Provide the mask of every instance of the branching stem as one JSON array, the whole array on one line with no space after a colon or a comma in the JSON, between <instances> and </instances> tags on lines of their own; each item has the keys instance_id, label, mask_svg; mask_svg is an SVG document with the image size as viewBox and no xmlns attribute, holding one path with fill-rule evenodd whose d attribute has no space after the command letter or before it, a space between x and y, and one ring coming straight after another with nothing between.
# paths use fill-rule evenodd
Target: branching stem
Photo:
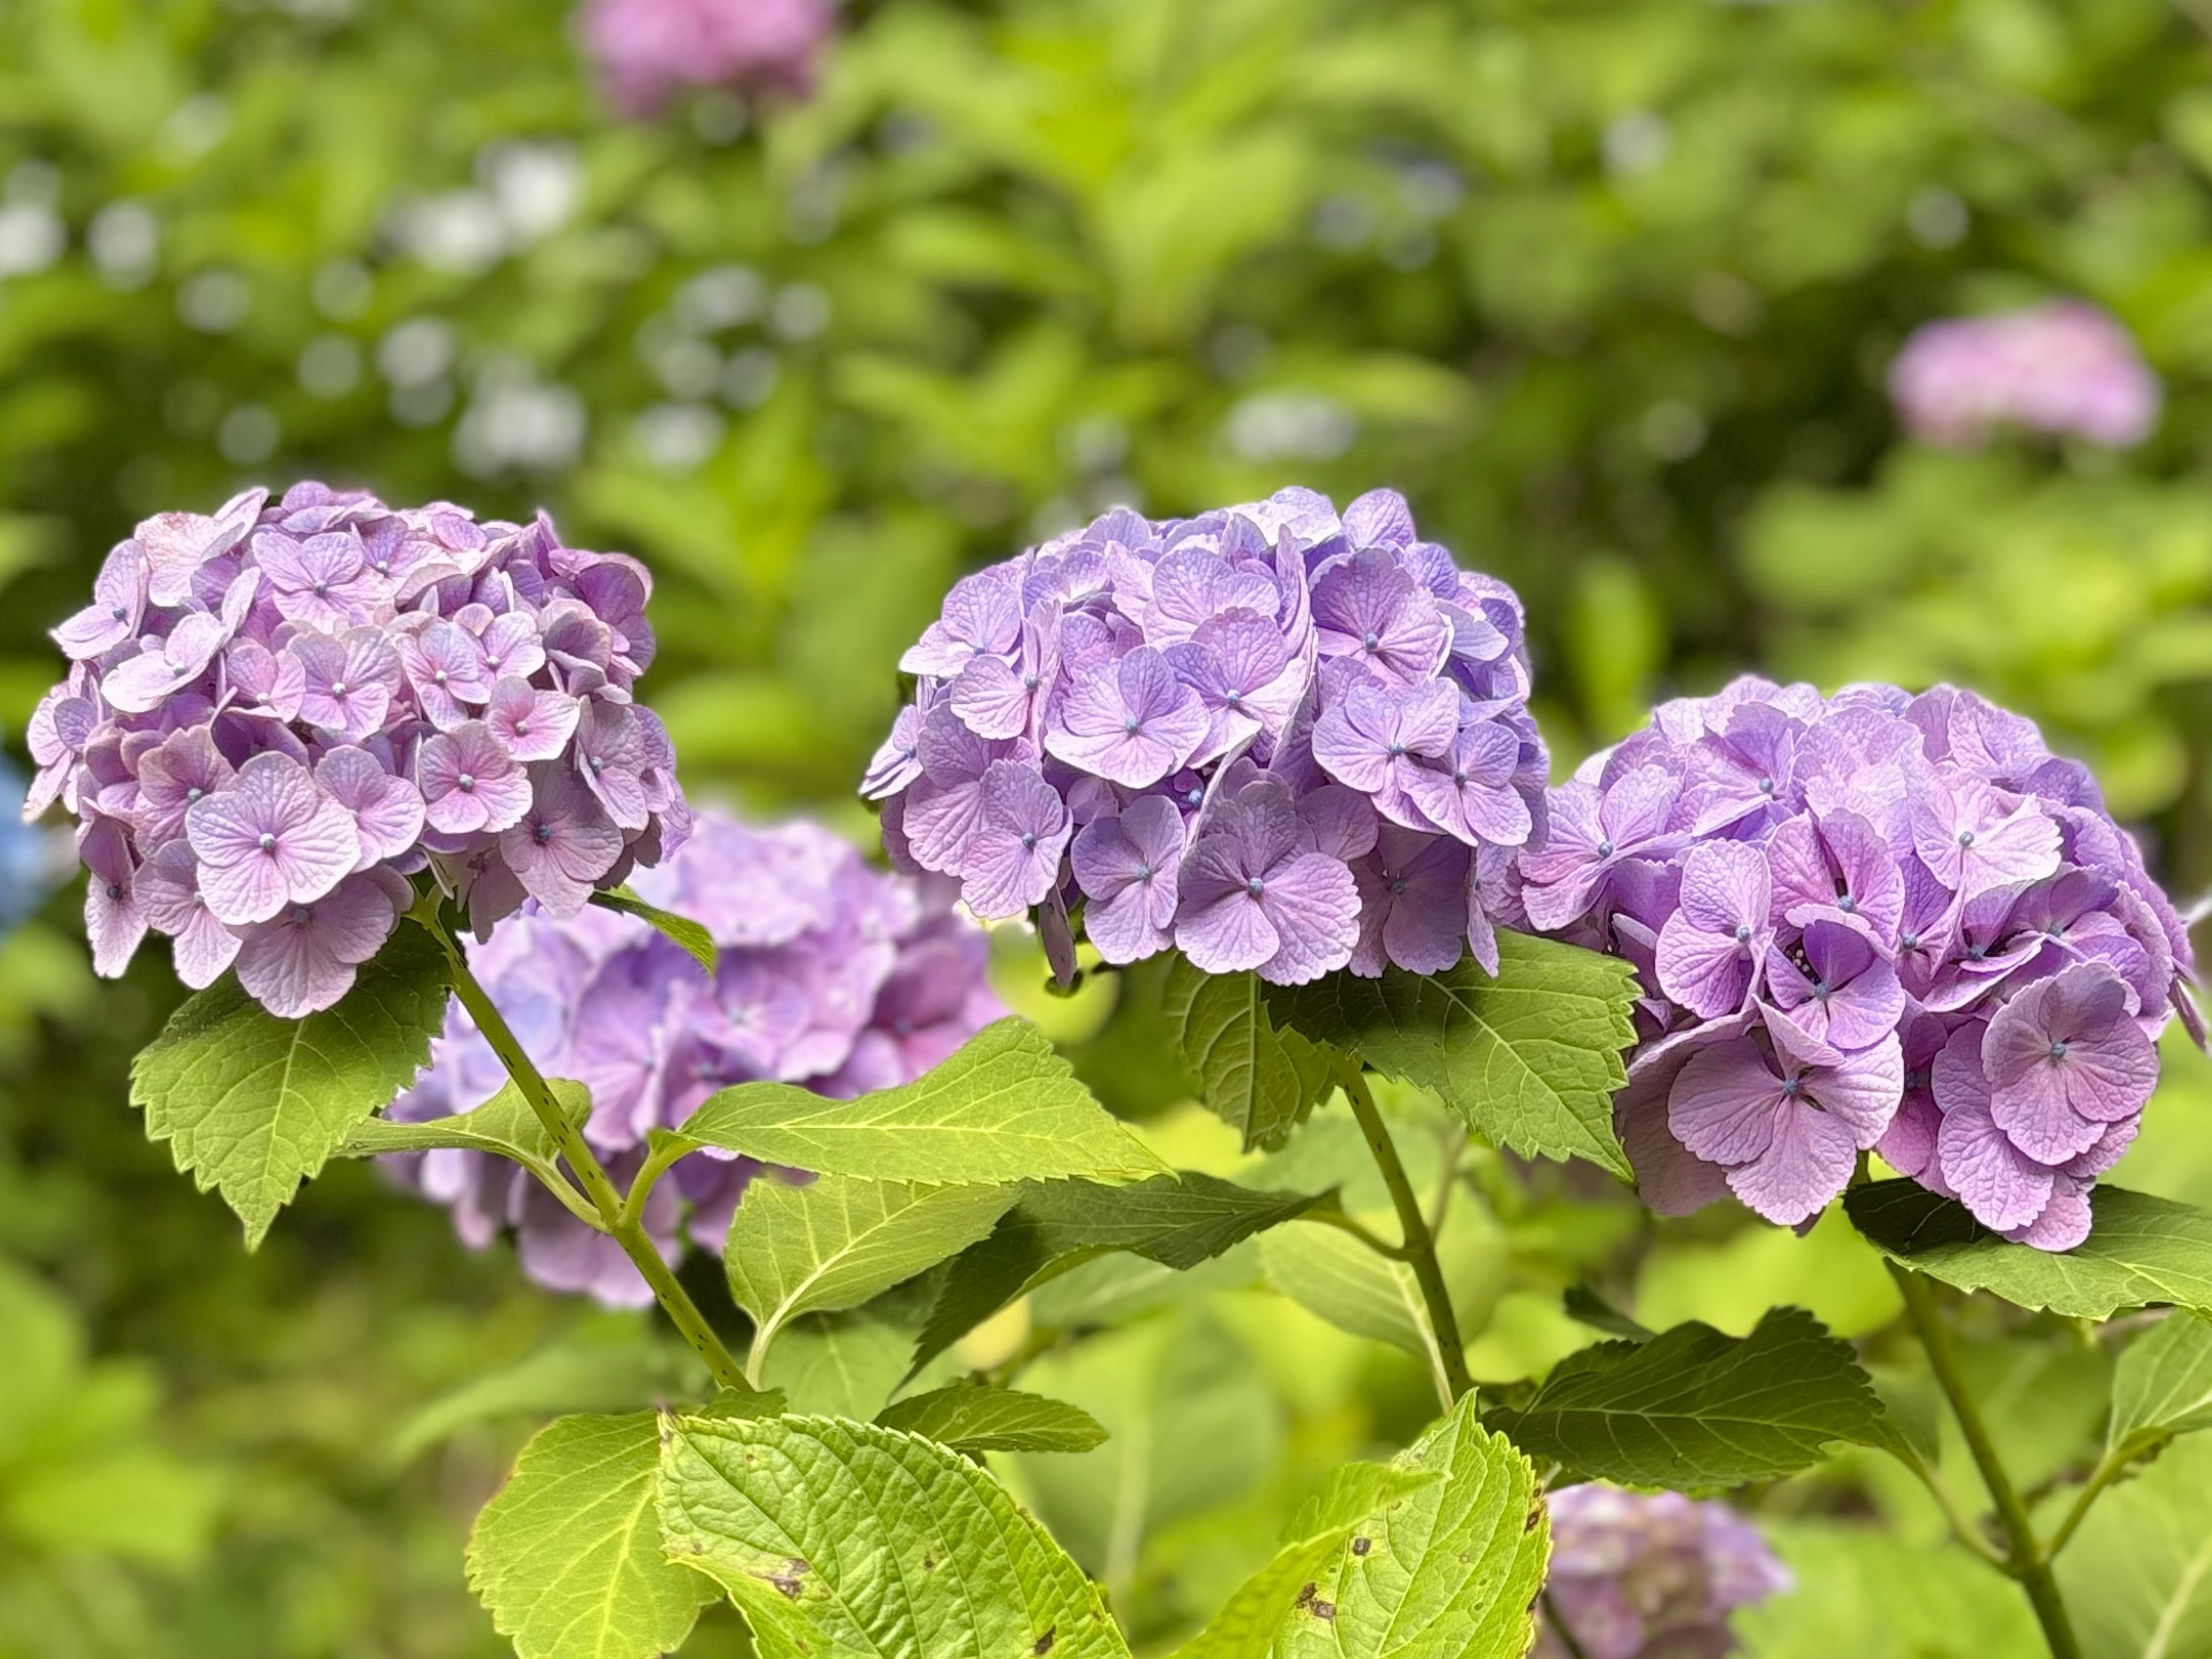
<instances>
[{"instance_id":1,"label":"branching stem","mask_svg":"<svg viewBox=\"0 0 2212 1659\"><path fill-rule=\"evenodd\" d=\"M2022 1583L2054 1659L2080 1659L2080 1650L2065 1605L2051 1568L2051 1556L2036 1537L2027 1509L2004 1469L1965 1378L1932 1292L1923 1278L1892 1262L1888 1267L1901 1292L1909 1317L1991 1498L2007 1547L2002 1569Z\"/></svg>"},{"instance_id":2,"label":"branching stem","mask_svg":"<svg viewBox=\"0 0 2212 1659\"><path fill-rule=\"evenodd\" d=\"M1391 1195L1403 1235L1403 1255L1386 1251L1394 1260L1403 1260L1411 1267L1428 1311L1435 1340L1447 1408L1472 1389L1460 1332L1436 1252L1434 1237L1363 1073L1348 1071L1343 1082L1346 1096Z\"/></svg>"},{"instance_id":3,"label":"branching stem","mask_svg":"<svg viewBox=\"0 0 2212 1659\"><path fill-rule=\"evenodd\" d=\"M645 1181L628 1204L584 1139L562 1112L548 1084L469 967L464 953L441 918L419 915L417 918L439 942L447 957L450 979L460 1001L578 1179L598 1218L592 1224L616 1240L647 1283L665 1311L722 1388L748 1388L745 1376L673 1274L641 1224L642 1194L651 1184Z\"/></svg>"}]
</instances>

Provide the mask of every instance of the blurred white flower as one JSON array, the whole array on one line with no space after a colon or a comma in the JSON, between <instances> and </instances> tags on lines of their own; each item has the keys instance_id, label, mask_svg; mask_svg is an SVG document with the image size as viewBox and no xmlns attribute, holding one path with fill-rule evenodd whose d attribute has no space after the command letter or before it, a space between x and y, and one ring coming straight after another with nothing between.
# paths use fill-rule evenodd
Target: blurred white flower
<instances>
[{"instance_id":1,"label":"blurred white flower","mask_svg":"<svg viewBox=\"0 0 2212 1659\"><path fill-rule=\"evenodd\" d=\"M1345 453L1358 435L1358 421L1352 412L1334 399L1312 392L1282 391L1256 393L1239 400L1231 410L1226 424L1226 441L1231 452L1244 460L1331 459Z\"/></svg>"},{"instance_id":2,"label":"blurred white flower","mask_svg":"<svg viewBox=\"0 0 2212 1659\"><path fill-rule=\"evenodd\" d=\"M87 246L105 281L117 289L134 289L145 283L153 275L159 254L160 226L153 212L142 203L124 198L109 204L95 213L88 228Z\"/></svg>"}]
</instances>

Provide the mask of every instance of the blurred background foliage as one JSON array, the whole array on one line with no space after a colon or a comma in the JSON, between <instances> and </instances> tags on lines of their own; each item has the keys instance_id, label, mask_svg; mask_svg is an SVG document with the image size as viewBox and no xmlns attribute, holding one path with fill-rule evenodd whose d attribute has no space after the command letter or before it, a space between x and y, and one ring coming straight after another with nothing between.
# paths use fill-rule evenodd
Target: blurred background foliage
<instances>
[{"instance_id":1,"label":"blurred background foliage","mask_svg":"<svg viewBox=\"0 0 2212 1659\"><path fill-rule=\"evenodd\" d=\"M2212 11L2199 0L850 0L813 101L763 110L708 93L643 125L612 120L554 6L521 0L0 0L0 720L11 740L58 666L42 630L76 606L101 554L141 516L307 475L515 516L545 504L575 544L636 550L658 573L656 687L694 791L866 827L846 793L898 700L892 665L952 576L1120 501L1177 514L1301 483L1404 489L1425 530L1525 596L1547 727L1564 763L1632 727L1656 694L1708 689L1747 664L1822 680L1961 678L2026 711L2093 763L2180 889L2212 882ZM320 1181L258 1254L143 1140L125 1102L127 1061L177 995L160 962L111 987L88 977L69 892L0 949L0 1654L447 1658L498 1650L460 1581L459 1540L532 1415L681 1385L647 1328L544 1297L360 1169ZM1029 1374L1116 1430L1103 1452L1011 1471L1150 1644L1170 1638L1262 1553L1284 1502L1343 1457L1412 1433L1430 1408L1419 1363L1268 1288L1299 1279L1255 1248L1176 1286L1127 1263L1083 1270L998 1334L1012 1354L1112 1317L1121 1329L1043 1353ZM1480 1377L1526 1377L1594 1334L1560 1311L1565 1288L1589 1282L1650 1324L1698 1316L1741 1330L1771 1302L1801 1301L1885 1356L1894 1292L1861 1245L1832 1220L1802 1240L1717 1213L1658 1228L1583 1172L1490 1162L1454 1198L1453 1247ZM1881 388L1897 346L1923 320L2060 294L2096 301L2133 330L2167 391L2158 434L2129 454L2020 439L1945 453L1904 440ZM1857 1463L1764 1497L1806 1589L1743 1621L1759 1654L1997 1655L2034 1650L2008 1589L1944 1549L1932 1504ZM2049 1473L2093 1449L2108 1353L2076 1335L1983 1309L2022 1463ZM1174 1107L1136 975L1075 1004L1040 1004L1103 1091L1188 1165L1233 1169L1234 1149ZM2123 1182L2212 1203L2212 1074L2179 1052ZM825 1322L793 1391L866 1391L897 1345ZM1285 1157L1310 1179L1357 1171L1320 1124ZM739 1651L732 1626L708 1625L687 1652Z\"/></svg>"}]
</instances>

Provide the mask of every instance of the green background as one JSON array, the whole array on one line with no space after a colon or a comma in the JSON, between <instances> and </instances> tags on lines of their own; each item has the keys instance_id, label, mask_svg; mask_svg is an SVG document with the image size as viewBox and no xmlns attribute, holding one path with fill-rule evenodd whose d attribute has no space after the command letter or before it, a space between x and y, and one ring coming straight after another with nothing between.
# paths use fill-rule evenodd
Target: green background
<instances>
[{"instance_id":1,"label":"green background","mask_svg":"<svg viewBox=\"0 0 2212 1659\"><path fill-rule=\"evenodd\" d=\"M815 100L764 111L709 95L639 125L611 119L556 6L519 0L0 0L0 721L11 740L58 666L42 630L77 605L102 553L143 515L307 476L511 515L548 506L572 543L635 550L655 568L662 655L647 682L696 794L868 828L846 793L898 702L893 665L953 575L1121 501L1175 514L1304 483L1338 495L1400 487L1427 533L1518 587L1529 608L1542 718L1564 763L1632 727L1655 696L1707 690L1746 665L1820 680L1960 678L2027 713L2095 767L2179 891L2212 883L2212 6L2197 0L890 0L846 5ZM638 1390L641 1325L543 1296L359 1168L319 1182L250 1258L222 1207L170 1171L125 1105L126 1062L178 995L157 947L117 986L90 979L70 890L0 950L0 1654L446 1658L499 1650L461 1582L460 1540L535 1415ZM1119 1333L1054 1353L1031 1375L1121 1433L1103 1453L1012 1472L1152 1646L1210 1610L1320 1470L1415 1431L1428 1410L1418 1368L1267 1293L1253 1255ZM1894 1292L1834 1218L1802 1241L1718 1213L1654 1229L1594 1180L1496 1165L1463 1273L1479 1377L1526 1376L1586 1336L1557 1312L1562 1287L1595 1276L1651 1325L1693 1316L1744 1329L1770 1302L1803 1301L1848 1334L1886 1325ZM2129 325L2167 388L2157 434L2129 454L2012 439L1959 454L1907 442L1881 389L1887 362L1921 321L2063 294L2094 299ZM1757 1650L1911 1655L2033 1651L2006 1587L1934 1549L1934 1511L1882 1470L1853 1464L1760 1496L1807 1589L1746 1622ZM2032 1483L2089 1445L2110 1358L2092 1343L1978 1308L2014 1455ZM2212 1071L2179 1054L2122 1183L2212 1201ZM1150 1071L1131 1014L1087 1048L1089 1075L1190 1164L1233 1161ZM496 1397L424 1404L535 1352ZM1074 1038L1107 1015L1097 1000L1043 1010ZM737 1651L733 1624L710 1620L689 1653Z\"/></svg>"}]
</instances>

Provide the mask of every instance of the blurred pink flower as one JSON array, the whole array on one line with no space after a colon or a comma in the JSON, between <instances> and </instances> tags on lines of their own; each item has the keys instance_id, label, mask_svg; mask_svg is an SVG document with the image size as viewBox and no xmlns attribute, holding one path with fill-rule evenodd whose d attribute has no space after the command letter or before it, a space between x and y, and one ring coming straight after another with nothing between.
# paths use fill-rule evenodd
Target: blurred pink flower
<instances>
[{"instance_id":1,"label":"blurred pink flower","mask_svg":"<svg viewBox=\"0 0 2212 1659\"><path fill-rule=\"evenodd\" d=\"M2059 301L1990 317L1950 319L1924 325L1912 335L1891 367L1888 388L1901 419L1916 438L1950 447L1983 442L1994 427L2009 424L2052 434L2071 434L2106 447L2128 447L2144 441L2155 425L2161 400L2161 387L2126 330L2106 312L2081 301Z\"/></svg>"},{"instance_id":2,"label":"blurred pink flower","mask_svg":"<svg viewBox=\"0 0 2212 1659\"><path fill-rule=\"evenodd\" d=\"M628 117L653 116L680 87L728 86L746 92L774 90L804 97L812 90L817 58L835 20L832 0L586 0L578 19L586 51L595 60L609 99Z\"/></svg>"}]
</instances>

